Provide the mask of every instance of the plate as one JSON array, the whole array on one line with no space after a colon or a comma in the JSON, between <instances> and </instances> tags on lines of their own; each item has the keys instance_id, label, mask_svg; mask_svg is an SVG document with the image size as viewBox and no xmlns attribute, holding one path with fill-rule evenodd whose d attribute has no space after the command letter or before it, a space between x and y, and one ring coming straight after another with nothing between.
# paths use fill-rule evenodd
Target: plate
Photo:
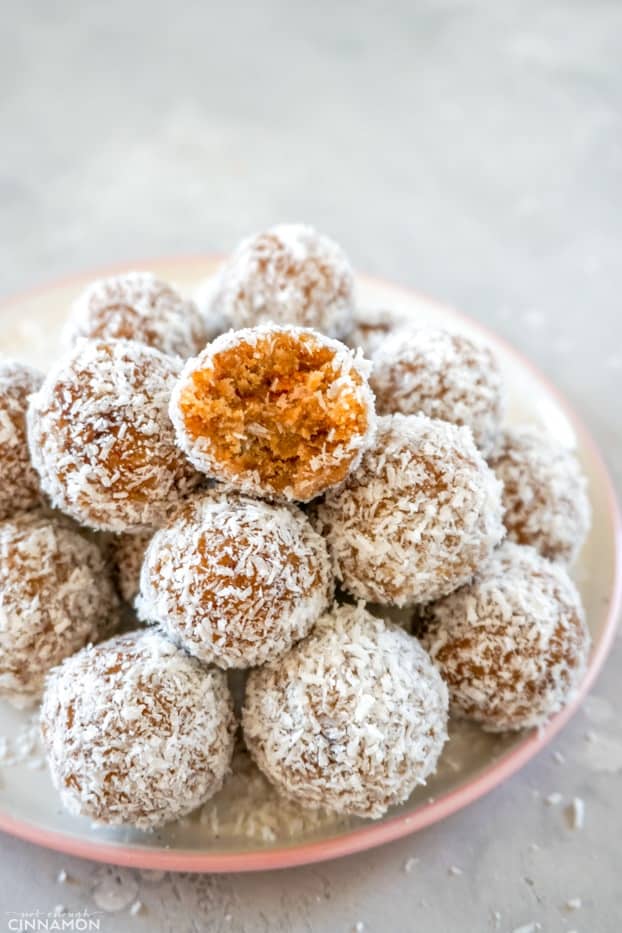
<instances>
[{"instance_id":1,"label":"plate","mask_svg":"<svg viewBox=\"0 0 622 933\"><path fill-rule=\"evenodd\" d=\"M527 734L491 736L468 724L453 724L438 772L403 805L392 810L381 821L339 820L328 814L309 814L279 799L246 758L238 757L235 774L217 797L194 815L157 833L94 827L88 820L65 815L44 768L36 736L34 715L0 703L5 743L0 792L0 829L25 839L72 855L138 868L210 872L261 870L305 864L358 852L404 836L451 815L503 782L546 746L571 717L590 688L611 646L621 597L622 536L619 513L609 473L589 433L549 382L510 346L470 318L401 287L363 276L357 280L360 307L392 308L417 322L439 326L485 339L497 354L509 389L508 421L538 423L560 442L576 449L588 478L593 511L593 528L573 573L585 605L593 642L589 665L576 699L544 728ZM0 307L1 352L44 367L60 352L59 332L70 303L84 285L99 275L122 271L128 266L89 273L11 298ZM218 256L160 260L139 264L190 293L219 266Z\"/></svg>"}]
</instances>

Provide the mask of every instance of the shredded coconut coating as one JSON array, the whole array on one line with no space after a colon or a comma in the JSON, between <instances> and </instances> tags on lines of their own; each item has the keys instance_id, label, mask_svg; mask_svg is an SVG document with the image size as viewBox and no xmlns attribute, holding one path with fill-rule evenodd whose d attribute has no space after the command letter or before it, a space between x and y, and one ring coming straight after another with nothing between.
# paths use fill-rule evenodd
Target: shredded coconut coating
<instances>
[{"instance_id":1,"label":"shredded coconut coating","mask_svg":"<svg viewBox=\"0 0 622 933\"><path fill-rule=\"evenodd\" d=\"M366 358L371 359L385 341L402 328L412 328L412 324L408 320L406 316L391 310L381 308L365 309L358 308L354 310L352 325L346 341L351 348L361 350Z\"/></svg>"},{"instance_id":2,"label":"shredded coconut coating","mask_svg":"<svg viewBox=\"0 0 622 933\"><path fill-rule=\"evenodd\" d=\"M130 339L152 347L166 354L187 358L198 353L209 339L204 320L194 302L182 298L172 286L155 278L150 272L129 272L124 274L95 281L86 288L75 301L64 331L65 342L72 346L79 338L100 339Z\"/></svg>"},{"instance_id":3,"label":"shredded coconut coating","mask_svg":"<svg viewBox=\"0 0 622 933\"><path fill-rule=\"evenodd\" d=\"M380 418L376 440L358 467L340 488L329 493L317 508L317 528L328 540L335 575L349 593L366 601L399 607L440 598L470 580L505 534L502 522L501 485L475 447L470 430L420 415L396 415Z\"/></svg>"},{"instance_id":4,"label":"shredded coconut coating","mask_svg":"<svg viewBox=\"0 0 622 933\"><path fill-rule=\"evenodd\" d=\"M490 349L464 336L428 327L401 329L381 344L373 359L372 388L376 395L378 413L383 414L399 413L410 414L422 413L428 416L471 428L477 446L487 455L493 447L499 430L504 408L504 392L500 369Z\"/></svg>"},{"instance_id":5,"label":"shredded coconut coating","mask_svg":"<svg viewBox=\"0 0 622 933\"><path fill-rule=\"evenodd\" d=\"M152 829L179 818L197 808L221 788L230 766L234 743L235 719L224 673L206 669L154 630L124 634L95 647L88 646L52 672L47 682L41 712L41 731L52 779L65 808L74 815L82 815L108 825L130 825L143 830Z\"/></svg>"},{"instance_id":6,"label":"shredded coconut coating","mask_svg":"<svg viewBox=\"0 0 622 933\"><path fill-rule=\"evenodd\" d=\"M585 671L590 641L580 597L565 568L542 557L533 548L505 542L471 584L422 610L424 622L423 640L449 688L453 712L477 721L488 731L517 730L541 726L572 699Z\"/></svg>"},{"instance_id":7,"label":"shredded coconut coating","mask_svg":"<svg viewBox=\"0 0 622 933\"><path fill-rule=\"evenodd\" d=\"M326 544L301 511L293 506L271 504L230 493L214 492L196 498L183 509L174 522L156 532L148 548L141 576L141 594L136 604L141 619L158 622L166 633L201 661L225 668L247 668L283 656L295 642L304 637L332 601L334 586Z\"/></svg>"},{"instance_id":8,"label":"shredded coconut coating","mask_svg":"<svg viewBox=\"0 0 622 933\"><path fill-rule=\"evenodd\" d=\"M153 535L152 531L136 534L123 534L114 539L111 546L111 558L117 587L125 602L132 605L140 589L140 574L146 551Z\"/></svg>"},{"instance_id":9,"label":"shredded coconut coating","mask_svg":"<svg viewBox=\"0 0 622 933\"><path fill-rule=\"evenodd\" d=\"M310 808L326 807L338 813L374 818L382 817L388 807L405 801L416 786L433 773L447 734L448 690L420 643L403 631L371 615L363 607L337 606L320 620L310 636L290 651L280 663L273 663L250 673L243 716L244 737L255 761L279 792Z\"/></svg>"},{"instance_id":10,"label":"shredded coconut coating","mask_svg":"<svg viewBox=\"0 0 622 933\"><path fill-rule=\"evenodd\" d=\"M505 429L489 463L503 484L504 522L510 539L521 544L532 545L547 558L571 563L576 559L588 533L591 521L591 510L587 490L587 481L573 452L557 444L540 431L528 426Z\"/></svg>"},{"instance_id":11,"label":"shredded coconut coating","mask_svg":"<svg viewBox=\"0 0 622 933\"><path fill-rule=\"evenodd\" d=\"M327 335L340 338L350 331L354 301L354 280L350 263L341 248L328 237L303 224L281 224L245 239L240 243L221 271L218 289L218 308L235 329L267 322L312 327Z\"/></svg>"},{"instance_id":12,"label":"shredded coconut coating","mask_svg":"<svg viewBox=\"0 0 622 933\"><path fill-rule=\"evenodd\" d=\"M373 438L376 422L373 396L368 383L369 363L339 342L306 328L262 324L255 328L229 332L218 337L195 359L187 362L172 395L170 412L179 445L197 469L250 495L292 501L308 501L341 481L358 463Z\"/></svg>"},{"instance_id":13,"label":"shredded coconut coating","mask_svg":"<svg viewBox=\"0 0 622 933\"><path fill-rule=\"evenodd\" d=\"M171 510L201 479L175 445L174 431L168 415L170 395L182 362L134 341L114 340L110 341L82 341L49 372L40 390L31 397L28 418L29 443L32 461L40 476L42 486L55 506L89 527L120 533L145 531L162 524Z\"/></svg>"},{"instance_id":14,"label":"shredded coconut coating","mask_svg":"<svg viewBox=\"0 0 622 933\"><path fill-rule=\"evenodd\" d=\"M17 362L8 360L0 362L0 521L14 514L40 505L42 499L38 475L31 464L26 431L26 414L29 397L40 387L44 376L33 368Z\"/></svg>"},{"instance_id":15,"label":"shredded coconut coating","mask_svg":"<svg viewBox=\"0 0 622 933\"><path fill-rule=\"evenodd\" d=\"M117 597L103 556L98 546L72 527L62 518L56 519L37 511L30 511L0 523L0 695L20 705L26 705L39 697L48 670L89 642L109 635L119 621Z\"/></svg>"}]
</instances>

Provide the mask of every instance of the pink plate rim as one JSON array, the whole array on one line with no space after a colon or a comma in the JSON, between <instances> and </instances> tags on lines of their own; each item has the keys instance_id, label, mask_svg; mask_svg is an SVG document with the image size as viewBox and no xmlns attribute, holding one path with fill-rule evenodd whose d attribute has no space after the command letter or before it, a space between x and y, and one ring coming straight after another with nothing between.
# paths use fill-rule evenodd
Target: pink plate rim
<instances>
[{"instance_id":1,"label":"pink plate rim","mask_svg":"<svg viewBox=\"0 0 622 933\"><path fill-rule=\"evenodd\" d=\"M583 681L574 700L542 729L528 734L519 745L484 769L473 781L424 805L412 814L394 816L380 823L358 828L335 838L252 852L242 851L213 854L184 850L154 849L80 840L72 835L44 829L0 811L0 830L27 841L65 854L126 867L184 872L222 873L260 871L301 866L361 852L401 838L442 820L483 796L515 773L548 744L573 716L594 683L612 646L622 599L622 520L613 482L600 450L582 421L559 391L540 370L503 338L468 316L407 287L372 276L364 276L369 281L395 288L465 320L498 343L547 387L572 424L583 445L589 449L605 489L613 526L613 546L615 558L615 577L606 612L606 620L602 635L592 655ZM190 265L199 262L211 263L222 258L219 254L167 256L140 262L117 264L61 278L1 299L0 308L79 281L86 277L112 274L132 268L156 268L168 264Z\"/></svg>"}]
</instances>

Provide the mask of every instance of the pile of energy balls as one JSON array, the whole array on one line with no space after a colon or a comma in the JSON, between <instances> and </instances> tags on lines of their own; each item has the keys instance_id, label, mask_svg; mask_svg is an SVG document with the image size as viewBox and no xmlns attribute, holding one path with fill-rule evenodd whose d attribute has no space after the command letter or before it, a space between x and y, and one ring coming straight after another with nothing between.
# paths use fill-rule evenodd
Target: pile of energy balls
<instances>
[{"instance_id":1,"label":"pile of energy balls","mask_svg":"<svg viewBox=\"0 0 622 933\"><path fill-rule=\"evenodd\" d=\"M152 829L190 813L219 790L231 766L234 744L240 740L277 791L304 806L376 819L434 772L447 735L448 710L494 731L539 727L570 700L584 672L590 642L580 598L567 572L586 535L591 517L584 479L573 455L529 427L505 428L503 380L491 350L464 336L418 325L389 310L358 310L350 264L337 244L305 225L280 225L243 241L194 304L148 273L131 273L95 282L77 299L66 325L67 352L45 376L15 361L0 364L0 695L23 705L41 700L41 730L51 776L66 809L98 822ZM227 677L232 669L248 671L241 711L236 710ZM386 607L407 607L408 625L390 623Z\"/></svg>"}]
</instances>

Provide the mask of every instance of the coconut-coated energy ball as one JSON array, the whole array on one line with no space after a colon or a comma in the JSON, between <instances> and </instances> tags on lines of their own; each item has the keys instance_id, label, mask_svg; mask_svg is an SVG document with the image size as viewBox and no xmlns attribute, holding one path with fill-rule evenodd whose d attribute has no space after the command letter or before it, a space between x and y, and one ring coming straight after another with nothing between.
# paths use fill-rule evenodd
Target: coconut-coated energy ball
<instances>
[{"instance_id":1,"label":"coconut-coated energy ball","mask_svg":"<svg viewBox=\"0 0 622 933\"><path fill-rule=\"evenodd\" d=\"M280 792L309 808L325 807L342 814L380 818L390 806L401 803L433 772L446 737L448 699L445 684L420 644L400 628L386 624L361 607L343 606L335 608L321 619L310 636L294 647L282 660L253 671L248 678L242 725L247 746L259 767Z\"/></svg>"},{"instance_id":2,"label":"coconut-coated energy ball","mask_svg":"<svg viewBox=\"0 0 622 933\"><path fill-rule=\"evenodd\" d=\"M31 397L28 418L30 453L44 489L55 506L90 528L120 533L145 531L162 524L171 510L201 479L175 444L174 430L167 412L170 395L182 365L181 361L134 341L122 340L81 342L49 372L40 390Z\"/></svg>"},{"instance_id":3,"label":"coconut-coated energy ball","mask_svg":"<svg viewBox=\"0 0 622 933\"><path fill-rule=\"evenodd\" d=\"M351 266L341 248L334 242L309 226L301 224L281 224L246 239L241 242L221 271L217 296L219 312L236 328L250 327L262 323L270 322L310 327L337 338L344 337L350 329L352 316L354 284Z\"/></svg>"},{"instance_id":4,"label":"coconut-coated energy ball","mask_svg":"<svg viewBox=\"0 0 622 933\"><path fill-rule=\"evenodd\" d=\"M48 516L39 511L29 511L0 524L0 696L11 699L17 705L27 705L40 695L45 677L50 669L89 642L111 634L119 620L117 597L103 556L98 546L83 535L66 520Z\"/></svg>"},{"instance_id":5,"label":"coconut-coated energy ball","mask_svg":"<svg viewBox=\"0 0 622 933\"><path fill-rule=\"evenodd\" d=\"M570 563L576 558L584 542L590 526L591 514L586 481L575 454L549 438L541 431L528 426L505 429L489 463L503 484L504 522L510 539L521 544L532 545L545 557Z\"/></svg>"},{"instance_id":6,"label":"coconut-coated energy ball","mask_svg":"<svg viewBox=\"0 0 622 933\"><path fill-rule=\"evenodd\" d=\"M129 339L153 347L161 352L186 358L197 354L209 339L204 320L194 302L182 298L171 285L159 280L148 272L129 272L92 282L76 299L64 332L65 341L70 345L80 338L99 339Z\"/></svg>"},{"instance_id":7,"label":"coconut-coated energy ball","mask_svg":"<svg viewBox=\"0 0 622 933\"><path fill-rule=\"evenodd\" d=\"M402 607L439 598L470 580L505 534L502 522L501 486L474 444L470 430L420 415L396 415L380 418L375 442L342 486L328 493L316 512L317 526L328 542L335 574L348 593L371 602Z\"/></svg>"},{"instance_id":8,"label":"coconut-coated energy ball","mask_svg":"<svg viewBox=\"0 0 622 933\"><path fill-rule=\"evenodd\" d=\"M495 553L473 582L423 610L424 625L423 640L449 688L452 710L474 720L490 731L516 730L541 726L571 700L585 671L590 641L580 597L565 568L542 557L533 548L506 542Z\"/></svg>"},{"instance_id":9,"label":"coconut-coated energy ball","mask_svg":"<svg viewBox=\"0 0 622 933\"><path fill-rule=\"evenodd\" d=\"M231 698L223 672L205 668L154 630L139 631L116 637L95 647L87 647L55 669L48 679L41 712L41 730L52 779L65 808L72 814L85 816L103 824L128 825L144 830L156 828L196 809L220 789L229 768L233 750L235 722Z\"/></svg>"},{"instance_id":10,"label":"coconut-coated energy ball","mask_svg":"<svg viewBox=\"0 0 622 933\"><path fill-rule=\"evenodd\" d=\"M148 545L154 533L150 531L136 534L123 534L116 537L111 544L111 558L117 587L125 602L133 604L140 588L140 576L142 565Z\"/></svg>"},{"instance_id":11,"label":"coconut-coated energy ball","mask_svg":"<svg viewBox=\"0 0 622 933\"><path fill-rule=\"evenodd\" d=\"M231 493L214 491L192 499L171 523L156 532L148 548L141 575L141 594L137 602L138 615L146 621L156 621L171 638L200 660L224 668L247 668L281 656L297 641L305 636L332 600L334 586L326 544L300 509L287 505L276 505Z\"/></svg>"},{"instance_id":12,"label":"coconut-coated energy ball","mask_svg":"<svg viewBox=\"0 0 622 933\"><path fill-rule=\"evenodd\" d=\"M371 359L383 343L397 331L410 326L407 318L395 311L382 308L369 308L365 309L357 308L353 314L352 326L346 341L348 345L354 349L361 349L366 358Z\"/></svg>"},{"instance_id":13,"label":"coconut-coated energy ball","mask_svg":"<svg viewBox=\"0 0 622 933\"><path fill-rule=\"evenodd\" d=\"M0 366L0 520L7 518L19 511L28 510L42 503L39 478L31 463L27 440L26 425L26 414L29 398L41 385L44 376L33 368L14 361L1 361Z\"/></svg>"},{"instance_id":14,"label":"coconut-coated energy ball","mask_svg":"<svg viewBox=\"0 0 622 933\"><path fill-rule=\"evenodd\" d=\"M342 481L355 466L370 443L375 429L374 401L367 379L370 364L339 342L304 328L264 325L251 329L229 332L214 340L196 359L188 361L173 392L170 410L180 447L198 470L252 495L302 501L309 500Z\"/></svg>"},{"instance_id":15,"label":"coconut-coated energy ball","mask_svg":"<svg viewBox=\"0 0 622 933\"><path fill-rule=\"evenodd\" d=\"M370 381L376 397L378 413L385 414L399 412L405 414L423 413L431 417L471 428L477 446L487 455L492 449L499 430L504 406L503 384L499 367L490 349L462 335L428 327L400 329L382 343L373 357L373 371Z\"/></svg>"}]
</instances>

